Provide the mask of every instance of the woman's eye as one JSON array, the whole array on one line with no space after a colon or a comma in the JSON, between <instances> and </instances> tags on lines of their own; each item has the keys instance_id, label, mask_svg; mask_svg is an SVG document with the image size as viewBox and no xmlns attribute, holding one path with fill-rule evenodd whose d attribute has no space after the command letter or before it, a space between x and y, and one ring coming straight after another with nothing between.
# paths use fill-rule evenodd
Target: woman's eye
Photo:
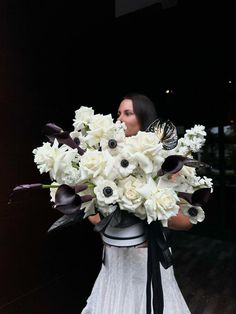
<instances>
[{"instance_id":1,"label":"woman's eye","mask_svg":"<svg viewBox=\"0 0 236 314\"><path fill-rule=\"evenodd\" d=\"M126 112L127 117L128 116L132 115L132 112Z\"/></svg>"}]
</instances>

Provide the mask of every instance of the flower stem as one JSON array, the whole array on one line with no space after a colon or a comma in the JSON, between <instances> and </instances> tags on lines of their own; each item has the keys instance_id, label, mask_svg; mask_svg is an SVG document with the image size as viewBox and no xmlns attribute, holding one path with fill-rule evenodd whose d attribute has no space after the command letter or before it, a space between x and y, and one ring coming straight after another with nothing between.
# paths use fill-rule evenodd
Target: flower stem
<instances>
[{"instance_id":1,"label":"flower stem","mask_svg":"<svg viewBox=\"0 0 236 314\"><path fill-rule=\"evenodd\" d=\"M189 151L184 155L186 157L190 155L191 155L191 153L193 152Z\"/></svg>"},{"instance_id":2,"label":"flower stem","mask_svg":"<svg viewBox=\"0 0 236 314\"><path fill-rule=\"evenodd\" d=\"M42 185L42 188L57 188L61 185L49 185L51 184L47 185L46 184Z\"/></svg>"}]
</instances>

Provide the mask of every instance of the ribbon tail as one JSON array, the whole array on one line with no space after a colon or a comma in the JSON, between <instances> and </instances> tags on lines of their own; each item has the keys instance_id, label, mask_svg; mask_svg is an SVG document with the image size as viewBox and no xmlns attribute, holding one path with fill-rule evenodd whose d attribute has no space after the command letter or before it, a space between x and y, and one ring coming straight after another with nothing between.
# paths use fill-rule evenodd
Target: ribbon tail
<instances>
[{"instance_id":1,"label":"ribbon tail","mask_svg":"<svg viewBox=\"0 0 236 314\"><path fill-rule=\"evenodd\" d=\"M151 314L151 292L152 274L152 257L151 244L149 240L148 242L148 246L147 269L147 274L146 291L146 310L147 314Z\"/></svg>"},{"instance_id":2,"label":"ribbon tail","mask_svg":"<svg viewBox=\"0 0 236 314\"><path fill-rule=\"evenodd\" d=\"M165 237L161 223L158 221L153 221L148 227L148 249L147 272L146 295L146 308L147 314L152 314L152 305L153 307L153 314L163 314L164 306L164 301L162 285L161 276L160 263L166 269L173 264L172 255L169 248L166 237Z\"/></svg>"},{"instance_id":3,"label":"ribbon tail","mask_svg":"<svg viewBox=\"0 0 236 314\"><path fill-rule=\"evenodd\" d=\"M159 250L156 251L155 248L152 254L152 270L153 276L152 280L153 292L153 306L154 314L163 314L164 304L163 290L162 286L161 275L159 257Z\"/></svg>"},{"instance_id":4,"label":"ribbon tail","mask_svg":"<svg viewBox=\"0 0 236 314\"><path fill-rule=\"evenodd\" d=\"M162 285L159 258L159 250L156 250L155 245L152 239L149 239L148 245L148 249L147 272L146 295L146 310L147 314L163 314L164 302ZM152 309L153 307L153 311L152 313Z\"/></svg>"},{"instance_id":5,"label":"ribbon tail","mask_svg":"<svg viewBox=\"0 0 236 314\"><path fill-rule=\"evenodd\" d=\"M164 233L163 228L159 220L151 223L150 228L150 238L154 243L155 249L159 251L159 260L164 268L166 269L173 265L173 257L171 251L170 251L168 243Z\"/></svg>"}]
</instances>

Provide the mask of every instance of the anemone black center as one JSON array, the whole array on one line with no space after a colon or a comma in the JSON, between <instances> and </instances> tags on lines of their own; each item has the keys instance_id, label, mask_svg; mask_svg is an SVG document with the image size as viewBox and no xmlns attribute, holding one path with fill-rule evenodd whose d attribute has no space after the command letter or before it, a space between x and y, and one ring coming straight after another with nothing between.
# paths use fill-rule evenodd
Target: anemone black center
<instances>
[{"instance_id":1,"label":"anemone black center","mask_svg":"<svg viewBox=\"0 0 236 314\"><path fill-rule=\"evenodd\" d=\"M188 212L190 216L194 216L193 217L197 216L198 212L198 210L194 207L190 207L192 208L189 208Z\"/></svg>"},{"instance_id":2,"label":"anemone black center","mask_svg":"<svg viewBox=\"0 0 236 314\"><path fill-rule=\"evenodd\" d=\"M76 137L75 136L74 141L78 146L80 143L80 141L78 137Z\"/></svg>"},{"instance_id":3,"label":"anemone black center","mask_svg":"<svg viewBox=\"0 0 236 314\"><path fill-rule=\"evenodd\" d=\"M105 196L106 197L110 197L113 193L113 191L111 187L108 186L103 189L103 193Z\"/></svg>"},{"instance_id":4,"label":"anemone black center","mask_svg":"<svg viewBox=\"0 0 236 314\"><path fill-rule=\"evenodd\" d=\"M121 166L125 168L129 166L129 161L125 159L124 159L122 160L121 161Z\"/></svg>"},{"instance_id":5,"label":"anemone black center","mask_svg":"<svg viewBox=\"0 0 236 314\"><path fill-rule=\"evenodd\" d=\"M117 147L117 141L114 139L110 139L108 142L109 149L110 148L112 148L113 149Z\"/></svg>"}]
</instances>

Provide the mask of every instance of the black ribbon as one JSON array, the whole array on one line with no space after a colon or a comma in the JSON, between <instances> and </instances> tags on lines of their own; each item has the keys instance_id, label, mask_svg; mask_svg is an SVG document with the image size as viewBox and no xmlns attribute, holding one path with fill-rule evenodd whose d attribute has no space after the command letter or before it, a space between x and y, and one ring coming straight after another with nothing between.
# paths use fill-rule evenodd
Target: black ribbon
<instances>
[{"instance_id":1,"label":"black ribbon","mask_svg":"<svg viewBox=\"0 0 236 314\"><path fill-rule=\"evenodd\" d=\"M105 230L105 229L108 225L113 227L124 228L131 226L141 221L140 220L140 219L132 214L133 213L128 213L127 211L121 210L120 209L118 205L117 207L114 212L113 212L109 215L105 217L102 217L101 221L95 225L94 230L94 231L99 232L101 232Z\"/></svg>"},{"instance_id":2,"label":"black ribbon","mask_svg":"<svg viewBox=\"0 0 236 314\"><path fill-rule=\"evenodd\" d=\"M152 305L154 314L162 314L164 307L164 302L162 284L161 279L160 262L165 269L170 267L173 263L173 259L164 232L162 225L160 221L152 221L148 226L148 248L147 271L146 296L147 297L146 304L146 310L147 314L151 314ZM151 293L151 286L153 293L153 300Z\"/></svg>"}]
</instances>

